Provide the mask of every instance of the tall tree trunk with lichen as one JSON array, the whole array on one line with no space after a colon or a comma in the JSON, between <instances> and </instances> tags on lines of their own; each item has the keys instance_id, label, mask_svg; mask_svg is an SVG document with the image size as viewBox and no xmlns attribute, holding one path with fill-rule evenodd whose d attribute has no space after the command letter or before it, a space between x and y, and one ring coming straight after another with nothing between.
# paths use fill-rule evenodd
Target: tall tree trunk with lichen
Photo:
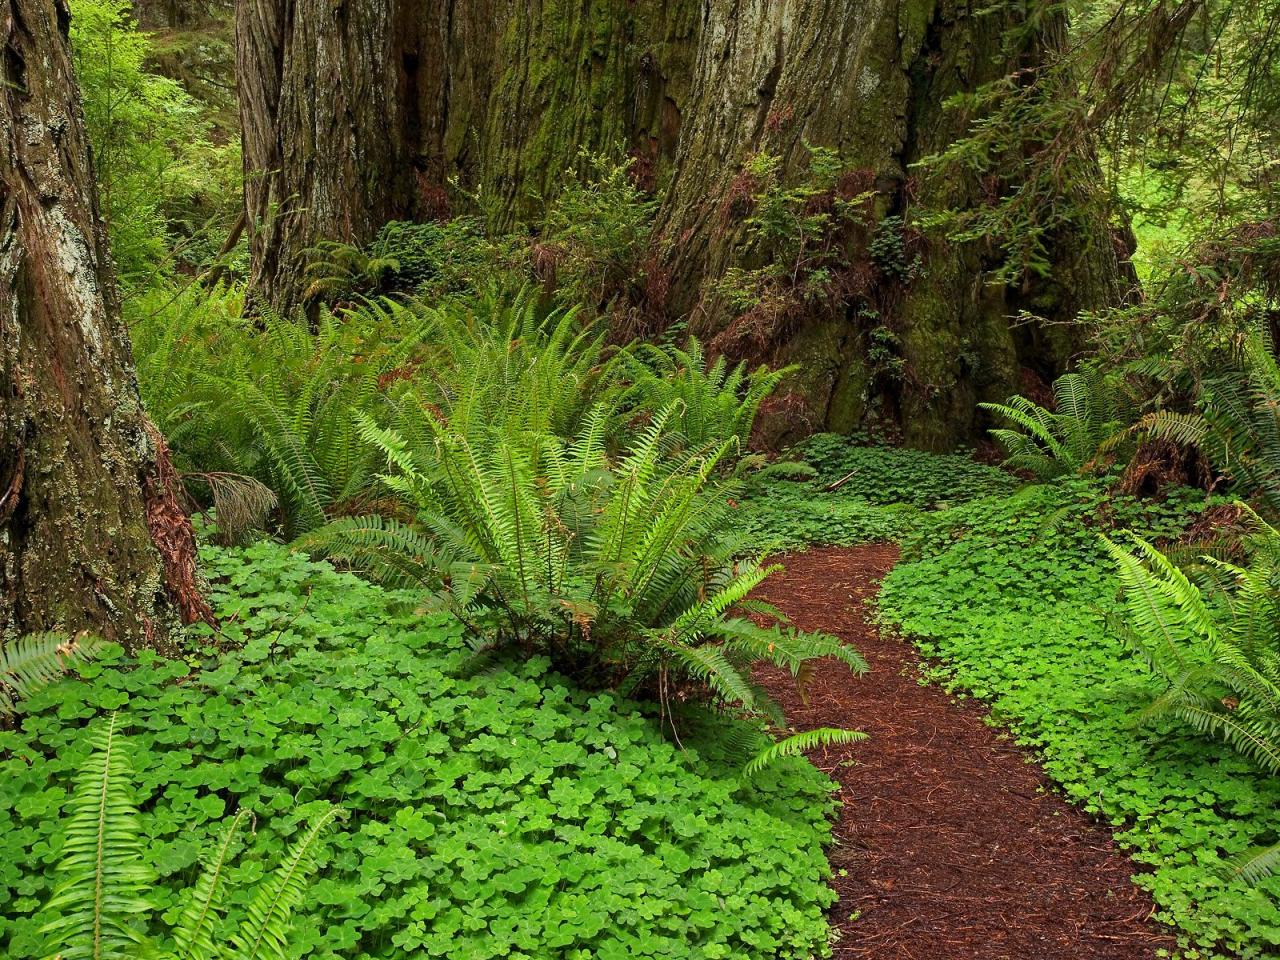
<instances>
[{"instance_id":1,"label":"tall tree trunk with lichen","mask_svg":"<svg viewBox=\"0 0 1280 960\"><path fill-rule=\"evenodd\" d=\"M1059 323L1083 310L1114 304L1124 293L1123 274L1107 223L1089 213L1055 238L1052 274L1016 287L986 282L1000 255L987 244L956 244L914 232L908 222L912 209L962 209L989 201L982 183L961 176L920 176L915 164L963 136L972 117L943 107L949 98L1041 61L1048 47L1060 40L1057 14L1045 15L1038 31L1023 31L1025 7L992 8L965 0L827 0L717 0L707 5L693 81L680 111L684 122L659 223L673 250L670 262L678 309L694 314L696 327L743 354L802 366L791 382L804 426L847 432L874 417L896 420L909 443L941 449L974 435L977 402L1005 398L1027 373L1050 379L1062 370L1077 346L1076 333ZM754 153L778 157L784 183L804 179L809 144L831 147L849 172L839 188L852 196L870 192L868 226L845 237L843 274L783 302L745 326L718 291L727 271L760 255L730 201ZM1046 325L1015 320L1023 310L1047 318ZM918 263L885 262L885 252Z\"/></svg>"},{"instance_id":2,"label":"tall tree trunk with lichen","mask_svg":"<svg viewBox=\"0 0 1280 960\"><path fill-rule=\"evenodd\" d=\"M422 24L402 17L412 5L395 0L238 0L236 12L236 54L241 113L247 219L252 261L251 288L257 300L283 313L299 303L304 288L302 270L307 251L324 239L366 243L384 222L417 214L416 88L415 37ZM435 15L418 8L416 15L424 21Z\"/></svg>"},{"instance_id":3,"label":"tall tree trunk with lichen","mask_svg":"<svg viewBox=\"0 0 1280 960\"><path fill-rule=\"evenodd\" d=\"M310 0L241 0L240 49L274 51L242 62L242 70L265 78L262 92L243 86L246 116L246 169L264 188L250 188L250 212L261 229L254 245L255 279L266 300L278 305L296 300L301 252L321 237L365 243L384 220L437 216L449 177L483 199L492 227L535 222L566 169L579 165L579 151L627 151L637 158L636 171L660 201L653 263L663 275L667 319L683 318L727 353L802 365L770 426L776 436L817 428L848 430L875 418L897 419L910 443L941 448L975 435L977 401L1005 397L1029 372L1048 379L1060 371L1076 346L1070 330L1054 323L1120 297L1121 269L1105 222L1083 218L1055 236L1053 276L1013 287L985 282L995 251L913 235L904 218L920 205L961 207L986 201L982 184L961 177L919 178L912 165L961 136L970 118L943 109L945 99L1037 61L1054 38L1054 14L1011 46L1009 30L1026 16L1012 5L993 13L977 0L595 0L569 4L539 0L481 0L424 5L407 0L348 0L333 7ZM834 150L848 170L839 189L869 195L866 229L842 236L841 275L777 291L771 311L745 311L725 294L725 281L776 256L748 227L751 157L771 154L787 185L805 178L810 145ZM341 70L318 67L309 57L290 53L299 36L308 36L314 49L347 49ZM337 103L343 136L335 158L312 114L333 115ZM897 244L919 269L886 269L876 251ZM379 23L366 50L351 51L353 24ZM352 89L371 92L376 118L348 108ZM312 105L269 113L256 106L305 97ZM1048 325L1012 321L1023 310L1048 318Z\"/></svg>"},{"instance_id":4,"label":"tall tree trunk with lichen","mask_svg":"<svg viewBox=\"0 0 1280 960\"><path fill-rule=\"evenodd\" d=\"M45 630L90 631L128 646L163 645L177 620L209 615L195 587L194 538L174 495L174 477L140 403L127 334L119 312L68 44L69 13L64 0L5 0L3 86L0 96L0 238L0 637Z\"/></svg>"}]
</instances>

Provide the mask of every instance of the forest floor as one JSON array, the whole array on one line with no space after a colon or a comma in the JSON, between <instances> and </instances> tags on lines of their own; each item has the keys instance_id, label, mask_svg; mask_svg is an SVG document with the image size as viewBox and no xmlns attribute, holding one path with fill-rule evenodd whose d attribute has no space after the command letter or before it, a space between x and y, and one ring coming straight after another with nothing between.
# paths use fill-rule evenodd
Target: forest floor
<instances>
[{"instance_id":1,"label":"forest floor","mask_svg":"<svg viewBox=\"0 0 1280 960\"><path fill-rule=\"evenodd\" d=\"M1176 945L1172 937L1150 919L1154 908L1149 896L1129 880L1138 868L1117 846L1108 830L1055 794L1030 754L986 722L986 710L974 701L958 702L939 687L920 683L920 658L908 642L876 629L870 603L898 555L894 545L816 548L782 558L787 569L764 584L758 594L785 610L798 628L836 633L863 653L872 671L856 679L837 663L821 664L802 702L788 676L772 667L758 674L797 729L831 726L863 730L870 740L814 753L812 760L839 783L843 807L830 854L839 898L832 921L843 936L833 948L837 960L1059 960L1152 958Z\"/></svg>"}]
</instances>

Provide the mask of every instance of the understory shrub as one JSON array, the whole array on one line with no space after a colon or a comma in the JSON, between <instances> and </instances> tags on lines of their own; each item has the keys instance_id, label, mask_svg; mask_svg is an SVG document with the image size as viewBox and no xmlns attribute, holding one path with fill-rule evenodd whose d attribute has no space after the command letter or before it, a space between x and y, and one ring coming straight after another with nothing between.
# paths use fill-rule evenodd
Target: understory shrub
<instances>
[{"instance_id":1,"label":"understory shrub","mask_svg":"<svg viewBox=\"0 0 1280 960\"><path fill-rule=\"evenodd\" d=\"M833 784L801 758L783 758L745 781L723 753L736 721L707 717L708 735L686 734L682 749L664 737L656 718L610 693L583 693L549 670L545 658L503 663L482 677L466 678L462 625L446 616L422 616L416 595L389 592L263 541L244 550L202 550L223 633L205 636L186 662L146 655L131 663L116 649L26 701L20 729L0 732L0 953L14 960L46 956L42 907L55 881L55 865L65 856L64 821L73 780L93 751L90 729L110 710L128 727L141 841L140 862L160 878L152 898L166 923L177 921L200 858L226 818L245 810L258 819L229 877L223 934L247 915L254 885L320 810L339 802L348 815L328 839L317 879L298 909L290 956L330 960L418 957L480 958L738 958L803 960L829 954L824 910L834 899L822 846L828 840Z\"/></svg>"},{"instance_id":2,"label":"understory shrub","mask_svg":"<svg viewBox=\"0 0 1280 960\"><path fill-rule=\"evenodd\" d=\"M1203 493L1176 489L1163 504L1115 495L1091 478L1070 477L925 516L904 543L904 559L885 580L880 599L881 617L912 637L925 654L938 659L929 676L990 702L994 721L1008 725L1016 739L1037 751L1047 772L1075 802L1117 828L1117 838L1145 868L1134 880L1153 894L1159 919L1181 931L1187 957L1271 957L1280 943L1280 876L1252 885L1235 868L1240 858L1275 842L1280 783L1239 755L1168 718L1147 727L1134 726L1134 717L1164 692L1164 685L1107 625L1121 610L1111 560L1097 534L1118 529L1139 530L1148 540L1175 539L1205 503Z\"/></svg>"},{"instance_id":3,"label":"understory shrub","mask_svg":"<svg viewBox=\"0 0 1280 960\"><path fill-rule=\"evenodd\" d=\"M1253 500L1272 517L1280 514L1280 368L1270 336L1256 330L1246 342L1242 370L1221 370L1198 386L1197 412L1186 414L1163 410L1147 415L1137 427L1152 436L1198 447L1218 471L1228 477L1240 495Z\"/></svg>"},{"instance_id":4,"label":"understory shrub","mask_svg":"<svg viewBox=\"0 0 1280 960\"><path fill-rule=\"evenodd\" d=\"M389 295L410 295L433 301L472 293L476 278L492 271L497 250L485 236L481 224L472 217L459 217L445 221L422 223L395 221L385 224L367 248L333 241L322 242L307 252L305 299L333 304Z\"/></svg>"},{"instance_id":5,"label":"understory shrub","mask_svg":"<svg viewBox=\"0 0 1280 960\"><path fill-rule=\"evenodd\" d=\"M370 489L377 460L361 439L355 415L359 413L384 423L389 419L402 372L411 364L425 335L425 323L408 309L391 303L338 312L322 311L312 328L295 318L243 316L243 295L234 289L209 295L193 289L133 326L140 385L148 411L169 442L176 464L197 496L209 495L224 532L231 537L274 520L285 538L292 538L323 523L330 514L360 511Z\"/></svg>"},{"instance_id":6,"label":"understory shrub","mask_svg":"<svg viewBox=\"0 0 1280 960\"><path fill-rule=\"evenodd\" d=\"M1025 397L1013 395L1005 404L985 403L979 405L1010 425L989 431L1007 452L1006 465L1013 469L1026 470L1042 480L1099 466L1108 442L1122 438L1121 430L1128 425L1122 414L1118 393L1106 378L1094 369L1061 375L1053 384L1054 408L1050 410Z\"/></svg>"},{"instance_id":7,"label":"understory shrub","mask_svg":"<svg viewBox=\"0 0 1280 960\"><path fill-rule=\"evenodd\" d=\"M1103 541L1117 566L1126 601L1124 621L1116 624L1121 635L1167 687L1141 714L1148 722L1173 718L1204 734L1217 737L1274 774L1280 772L1280 532L1263 523L1251 539L1250 559L1245 566L1205 557L1191 576L1144 539L1133 537L1131 543Z\"/></svg>"},{"instance_id":8,"label":"understory shrub","mask_svg":"<svg viewBox=\"0 0 1280 960\"><path fill-rule=\"evenodd\" d=\"M514 646L526 655L543 654L581 683L647 692L661 701L683 700L703 684L717 701L751 713L767 711L781 724L766 695L750 679L751 664L764 659L786 669L800 681L806 662L831 655L858 672L866 668L860 657L836 637L783 628L779 612L747 595L778 567L766 565L762 555L742 556L745 544L726 529L734 486L714 476L737 448L737 435L699 447L676 446L668 424L675 408L661 410L616 454L608 450L610 410L598 405L587 413L578 434L569 440L508 423L495 427L473 420L424 421L429 430L416 442L368 423L365 433L379 446L392 469L381 479L413 522L356 517L338 520L307 538L305 545L355 565L384 582L427 589L472 630L475 645ZM769 617L769 627L746 618L746 611Z\"/></svg>"}]
</instances>

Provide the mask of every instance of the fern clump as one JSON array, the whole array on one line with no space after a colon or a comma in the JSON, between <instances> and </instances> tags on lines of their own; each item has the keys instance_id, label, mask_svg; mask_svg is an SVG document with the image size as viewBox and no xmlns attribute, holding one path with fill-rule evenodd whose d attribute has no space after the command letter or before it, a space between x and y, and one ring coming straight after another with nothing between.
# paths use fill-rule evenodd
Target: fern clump
<instances>
[{"instance_id":1,"label":"fern clump","mask_svg":"<svg viewBox=\"0 0 1280 960\"><path fill-rule=\"evenodd\" d=\"M708 358L700 341L691 336L684 348L642 345L637 348L632 374L635 382L628 392L628 398L635 408L649 411L671 408L675 411L674 425L692 445L699 446L719 439L735 437L744 450L761 404L795 368L772 370L762 366L750 372L745 362L730 367L724 355Z\"/></svg>"},{"instance_id":2,"label":"fern clump","mask_svg":"<svg viewBox=\"0 0 1280 960\"><path fill-rule=\"evenodd\" d=\"M242 811L234 816L205 860L204 869L190 893L172 937L174 948L171 952L149 938L146 923L154 908L149 895L157 879L146 865L139 814L131 796L132 768L127 747L114 714L91 737L93 751L76 779L58 872L63 879L44 909L53 917L42 928L61 960L137 960L143 956L167 960L285 960L289 955L291 914L304 902L309 877L316 870L322 837L341 811L330 805L303 828L277 868L261 881L241 922L228 939L220 936L232 847L247 815Z\"/></svg>"},{"instance_id":3,"label":"fern clump","mask_svg":"<svg viewBox=\"0 0 1280 960\"><path fill-rule=\"evenodd\" d=\"M579 432L571 440L515 426L477 426L466 434L429 417L427 435L418 442L365 421L365 435L380 448L390 468L382 480L416 521L339 519L306 539L305 544L393 584L425 588L472 629L477 647L496 637L497 644L550 655L559 668L586 683L647 692L664 701L704 688L716 701L750 713L771 713L769 701L750 678L750 665L757 660L773 661L800 679L805 662L831 655L856 670L865 669L861 657L834 637L789 630L776 610L748 596L775 568L760 555L741 557L744 544L727 532L734 484L714 477L738 445L735 437L692 449L672 430L675 408L662 409L620 452L609 451L610 408L599 404L588 411Z\"/></svg>"},{"instance_id":4,"label":"fern clump","mask_svg":"<svg viewBox=\"0 0 1280 960\"><path fill-rule=\"evenodd\" d=\"M453 430L465 433L490 425L547 432L562 437L574 435L588 407L617 395L619 380L618 351L606 348L604 329L585 321L578 308L540 310L536 297L526 294L506 298L494 292L469 308L456 304L433 308L418 307L421 326L419 359L408 388L411 395L400 404L395 429L407 435L422 436L423 409L435 420L447 421Z\"/></svg>"},{"instance_id":5,"label":"fern clump","mask_svg":"<svg viewBox=\"0 0 1280 960\"><path fill-rule=\"evenodd\" d=\"M1117 565L1126 600L1127 622L1118 625L1118 632L1164 682L1166 691L1142 712L1143 721L1174 720L1203 735L1221 740L1272 774L1280 773L1280 532L1254 517L1259 531L1250 539L1251 555L1248 565L1238 565L1205 556L1198 582L1148 542L1135 537L1127 547L1106 539L1105 546ZM1230 871L1250 882L1256 883L1280 867L1279 844L1237 858Z\"/></svg>"},{"instance_id":6,"label":"fern clump","mask_svg":"<svg viewBox=\"0 0 1280 960\"><path fill-rule=\"evenodd\" d=\"M1085 370L1066 374L1053 382L1054 409L1050 410L1023 396L1013 396L1005 404L985 403L979 405L1008 423L1010 427L991 429L991 434L1004 448L1007 454L1006 465L1014 469L1027 470L1040 479L1049 479L1066 474L1080 472L1096 465L1109 440L1113 440L1126 424L1121 415L1117 394L1105 378L1095 371Z\"/></svg>"},{"instance_id":7,"label":"fern clump","mask_svg":"<svg viewBox=\"0 0 1280 960\"><path fill-rule=\"evenodd\" d=\"M1135 537L1128 547L1106 539L1105 545L1116 564L1126 600L1127 624L1121 624L1121 635L1166 684L1166 692L1144 711L1145 720L1175 719L1206 735L1220 739L1271 772L1280 773L1280 531L1261 523L1250 562L1245 567L1206 557L1199 584L1147 541Z\"/></svg>"},{"instance_id":8,"label":"fern clump","mask_svg":"<svg viewBox=\"0 0 1280 960\"><path fill-rule=\"evenodd\" d=\"M183 301L135 327L140 384L150 413L165 436L196 500L213 505L223 537L233 541L252 528L278 529L288 539L322 524L331 514L362 510L373 480L376 461L361 440L354 415L358 413L387 423L403 378L410 376L425 324L416 310L389 301L340 312L321 311L312 328L297 318L243 316L240 296Z\"/></svg>"},{"instance_id":9,"label":"fern clump","mask_svg":"<svg viewBox=\"0 0 1280 960\"><path fill-rule=\"evenodd\" d=\"M1280 364L1276 360L1270 336L1259 329L1246 342L1243 369L1209 378L1200 386L1197 412L1156 411L1141 420L1136 428L1154 437L1199 448L1217 470L1229 477L1240 494L1251 498L1270 515L1280 514Z\"/></svg>"}]
</instances>

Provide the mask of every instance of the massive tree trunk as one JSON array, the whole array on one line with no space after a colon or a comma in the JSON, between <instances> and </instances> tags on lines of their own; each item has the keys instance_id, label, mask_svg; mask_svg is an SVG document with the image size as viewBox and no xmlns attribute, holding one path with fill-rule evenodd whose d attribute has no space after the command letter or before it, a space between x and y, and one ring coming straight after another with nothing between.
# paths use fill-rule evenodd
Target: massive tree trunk
<instances>
[{"instance_id":1,"label":"massive tree trunk","mask_svg":"<svg viewBox=\"0 0 1280 960\"><path fill-rule=\"evenodd\" d=\"M121 322L68 46L69 13L64 0L4 0L3 89L0 96L0 310L0 638L23 632L87 629L131 647L163 643L179 614L189 619L208 613L194 588L194 540L174 497L172 472L142 410L126 330Z\"/></svg>"},{"instance_id":2,"label":"massive tree trunk","mask_svg":"<svg viewBox=\"0 0 1280 960\"><path fill-rule=\"evenodd\" d=\"M919 182L911 166L964 133L964 119L942 109L945 98L1037 61L1051 34L1028 35L1020 50L1006 48L1016 11L978 16L979 0L500 0L419 4L409 0L241 0L240 38L246 157L254 235L254 286L276 307L296 302L301 253L320 238L366 243L384 220L439 216L448 177L482 196L493 228L535 222L566 169L578 166L580 151L630 151L648 172L659 200L657 255L669 285L668 318L686 317L719 347L758 359L803 364L792 386L791 420L776 417L775 432L822 428L848 430L875 418L897 420L913 444L941 448L974 435L976 402L1005 397L1028 374L1050 378L1063 368L1075 345L1071 333L1056 325L1014 325L1009 317L1025 309L1057 322L1118 299L1121 272L1105 222L1085 222L1058 237L1056 279L1007 288L983 282L995 258L989 250L916 237L896 225L917 204L964 206L984 202L980 185L957 177ZM810 145L834 149L848 169L847 192L869 190L871 225L842 239L848 263L828 295L795 300L764 325L752 316L750 337L722 292L731 268L759 267L771 254L749 235L737 197L752 185L743 170L757 153L775 156L786 183L804 178ZM872 240L893 228L921 269L894 276L872 262Z\"/></svg>"},{"instance_id":3,"label":"massive tree trunk","mask_svg":"<svg viewBox=\"0 0 1280 960\"><path fill-rule=\"evenodd\" d=\"M407 9L419 5L395 0L239 0L236 15L236 55L241 108L246 204L252 260L251 286L258 300L283 312L298 304L302 287L301 267L307 250L323 240L366 242L387 220L413 217L417 211L416 140L416 38L419 22L436 16L421 10L411 19Z\"/></svg>"}]
</instances>

